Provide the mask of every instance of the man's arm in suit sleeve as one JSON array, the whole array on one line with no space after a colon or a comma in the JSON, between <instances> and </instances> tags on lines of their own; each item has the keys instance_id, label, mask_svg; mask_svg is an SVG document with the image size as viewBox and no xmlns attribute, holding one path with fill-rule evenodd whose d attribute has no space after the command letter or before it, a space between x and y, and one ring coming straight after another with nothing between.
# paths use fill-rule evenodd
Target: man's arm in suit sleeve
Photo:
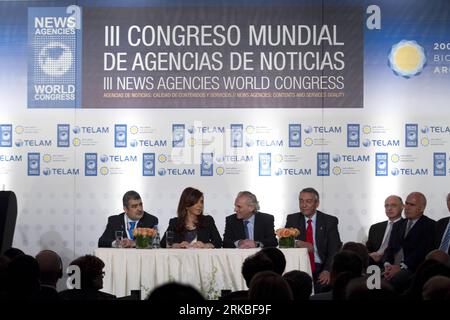
<instances>
[{"instance_id":1,"label":"man's arm in suit sleeve","mask_svg":"<svg viewBox=\"0 0 450 320\"><path fill-rule=\"evenodd\" d=\"M375 246L374 242L373 244L374 230L374 225L372 225L369 230L368 237L366 244L367 249L369 253L374 252L376 251Z\"/></svg>"},{"instance_id":2,"label":"man's arm in suit sleeve","mask_svg":"<svg viewBox=\"0 0 450 320\"><path fill-rule=\"evenodd\" d=\"M270 215L269 215L264 223L264 238L261 242L263 243L264 247L276 247L278 246L278 242L275 236L274 221L274 217Z\"/></svg>"},{"instance_id":3,"label":"man's arm in suit sleeve","mask_svg":"<svg viewBox=\"0 0 450 320\"><path fill-rule=\"evenodd\" d=\"M173 219L170 219L169 222L169 224L165 232L164 233L162 238L160 242L161 248L166 248L166 232L169 231L174 231L174 224Z\"/></svg>"},{"instance_id":4,"label":"man's arm in suit sleeve","mask_svg":"<svg viewBox=\"0 0 450 320\"><path fill-rule=\"evenodd\" d=\"M324 266L324 270L331 271L331 268L332 260L334 256L341 248L342 244L339 233L338 228L338 218L334 217L331 217L333 218L329 220L329 227L327 235L328 239L327 240L327 254L325 260L326 261L323 261Z\"/></svg>"},{"instance_id":5,"label":"man's arm in suit sleeve","mask_svg":"<svg viewBox=\"0 0 450 320\"><path fill-rule=\"evenodd\" d=\"M236 248L236 246L234 245L234 241L237 239L234 239L233 234L234 233L232 229L231 220L232 216L226 218L225 230L224 234L223 245L224 248Z\"/></svg>"},{"instance_id":6,"label":"man's arm in suit sleeve","mask_svg":"<svg viewBox=\"0 0 450 320\"><path fill-rule=\"evenodd\" d=\"M399 229L400 223L400 221L393 224L390 238L388 244L388 245L384 252L383 256L381 260L383 264L393 264L394 262L395 254L397 251L397 247L399 246L399 242L400 240L398 238L400 233Z\"/></svg>"},{"instance_id":7,"label":"man's arm in suit sleeve","mask_svg":"<svg viewBox=\"0 0 450 320\"><path fill-rule=\"evenodd\" d=\"M115 240L114 227L111 221L113 217L109 217L107 225L105 230L100 238L99 237L98 246L100 248L108 248L112 247L112 244Z\"/></svg>"}]
</instances>

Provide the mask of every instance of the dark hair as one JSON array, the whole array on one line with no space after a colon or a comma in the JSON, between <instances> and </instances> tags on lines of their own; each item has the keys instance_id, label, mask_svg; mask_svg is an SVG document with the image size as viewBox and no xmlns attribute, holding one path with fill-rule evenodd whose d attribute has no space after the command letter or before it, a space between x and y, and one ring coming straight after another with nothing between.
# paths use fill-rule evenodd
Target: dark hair
<instances>
[{"instance_id":1,"label":"dark hair","mask_svg":"<svg viewBox=\"0 0 450 320\"><path fill-rule=\"evenodd\" d=\"M178 233L184 234L186 231L186 226L187 208L192 206L196 204L203 195L203 193L197 189L190 187L186 187L183 191L180 198L177 210L177 215L178 219L174 230ZM198 216L198 220L196 223L196 227L202 226L204 221L204 217L203 213Z\"/></svg>"},{"instance_id":2,"label":"dark hair","mask_svg":"<svg viewBox=\"0 0 450 320\"><path fill-rule=\"evenodd\" d=\"M282 277L282 276L272 271L263 271L258 273L251 279L250 286L248 295L250 300L285 300L293 300L293 295L289 285Z\"/></svg>"},{"instance_id":3,"label":"dark hair","mask_svg":"<svg viewBox=\"0 0 450 320\"><path fill-rule=\"evenodd\" d=\"M85 255L76 259L69 264L71 265L75 265L80 268L81 276L81 289L100 289L95 286L95 281L98 277L103 275L102 272L105 265L103 261L99 258L93 255Z\"/></svg>"},{"instance_id":4,"label":"dark hair","mask_svg":"<svg viewBox=\"0 0 450 320\"><path fill-rule=\"evenodd\" d=\"M147 300L152 301L201 301L205 300L199 291L193 287L189 285L182 284L175 282L171 282L163 284L157 287L148 295Z\"/></svg>"},{"instance_id":5,"label":"dark hair","mask_svg":"<svg viewBox=\"0 0 450 320\"><path fill-rule=\"evenodd\" d=\"M35 258L29 255L22 254L17 256L10 261L7 266L7 273L6 286L9 295L14 298L27 299L31 298L39 292L39 265Z\"/></svg>"},{"instance_id":6,"label":"dark hair","mask_svg":"<svg viewBox=\"0 0 450 320\"><path fill-rule=\"evenodd\" d=\"M297 270L293 270L288 272L283 275L283 279L285 279L289 285L293 294L294 300L308 300L311 295L312 291L312 280L311 276L307 273L303 271Z\"/></svg>"},{"instance_id":7,"label":"dark hair","mask_svg":"<svg viewBox=\"0 0 450 320\"><path fill-rule=\"evenodd\" d=\"M141 196L136 191L130 190L125 193L123 197L123 206L127 208L128 208L128 203L130 199L135 200L140 200L141 198Z\"/></svg>"},{"instance_id":8,"label":"dark hair","mask_svg":"<svg viewBox=\"0 0 450 320\"><path fill-rule=\"evenodd\" d=\"M246 258L243 262L241 271L242 275L245 280L247 287L250 287L250 283L255 274L262 271L273 271L274 267L273 263L269 257L260 251Z\"/></svg>"},{"instance_id":9,"label":"dark hair","mask_svg":"<svg viewBox=\"0 0 450 320\"><path fill-rule=\"evenodd\" d=\"M357 276L361 276L362 272L362 262L360 257L355 253L351 251L343 250L334 255L332 263L331 278L331 284L333 285L339 275L344 272L351 272L357 275Z\"/></svg>"},{"instance_id":10,"label":"dark hair","mask_svg":"<svg viewBox=\"0 0 450 320\"><path fill-rule=\"evenodd\" d=\"M314 188L310 187L306 188L305 188L300 191L300 193L310 193L314 194L315 197L318 202L320 200L319 195L319 194Z\"/></svg>"},{"instance_id":11,"label":"dark hair","mask_svg":"<svg viewBox=\"0 0 450 320\"><path fill-rule=\"evenodd\" d=\"M282 275L285 269L286 265L286 260L284 255L282 251L279 249L275 247L266 247L262 249L261 250L272 262L274 266L274 270L273 271L281 275Z\"/></svg>"},{"instance_id":12,"label":"dark hair","mask_svg":"<svg viewBox=\"0 0 450 320\"><path fill-rule=\"evenodd\" d=\"M351 251L357 254L360 258L362 262L363 273L365 273L369 264L369 256L367 248L364 244L355 242L348 242L343 245L342 250Z\"/></svg>"}]
</instances>

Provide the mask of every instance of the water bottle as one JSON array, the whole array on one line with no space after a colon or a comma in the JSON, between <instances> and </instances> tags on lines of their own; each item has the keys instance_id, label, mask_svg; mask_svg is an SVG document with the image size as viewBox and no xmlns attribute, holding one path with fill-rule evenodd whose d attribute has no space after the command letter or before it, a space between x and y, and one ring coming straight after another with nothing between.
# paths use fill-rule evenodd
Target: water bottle
<instances>
[{"instance_id":1,"label":"water bottle","mask_svg":"<svg viewBox=\"0 0 450 320\"><path fill-rule=\"evenodd\" d=\"M154 238L153 237L152 248L155 249L160 248L160 236L158 228L158 225L156 225L153 227L156 231L156 234Z\"/></svg>"}]
</instances>

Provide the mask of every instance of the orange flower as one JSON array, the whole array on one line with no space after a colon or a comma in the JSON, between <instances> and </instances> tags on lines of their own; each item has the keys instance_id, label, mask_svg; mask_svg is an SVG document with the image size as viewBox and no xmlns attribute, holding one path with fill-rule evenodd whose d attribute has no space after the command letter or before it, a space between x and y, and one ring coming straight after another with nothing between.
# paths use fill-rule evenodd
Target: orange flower
<instances>
[{"instance_id":1,"label":"orange flower","mask_svg":"<svg viewBox=\"0 0 450 320\"><path fill-rule=\"evenodd\" d=\"M156 234L156 230L151 228L135 228L133 231L133 236L135 237L139 236L146 237L154 237Z\"/></svg>"},{"instance_id":2,"label":"orange flower","mask_svg":"<svg viewBox=\"0 0 450 320\"><path fill-rule=\"evenodd\" d=\"M296 228L280 228L275 231L276 235L280 238L293 237L297 237L300 233L300 231Z\"/></svg>"}]
</instances>

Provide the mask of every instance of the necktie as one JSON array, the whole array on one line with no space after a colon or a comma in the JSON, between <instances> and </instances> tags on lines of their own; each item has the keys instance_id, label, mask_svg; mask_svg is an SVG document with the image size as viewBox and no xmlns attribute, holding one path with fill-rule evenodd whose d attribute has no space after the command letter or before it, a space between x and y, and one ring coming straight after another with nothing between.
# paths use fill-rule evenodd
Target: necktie
<instances>
[{"instance_id":1,"label":"necktie","mask_svg":"<svg viewBox=\"0 0 450 320\"><path fill-rule=\"evenodd\" d=\"M129 223L129 227L128 232L131 240L134 240L133 231L136 224L136 222L134 221L130 221Z\"/></svg>"},{"instance_id":2,"label":"necktie","mask_svg":"<svg viewBox=\"0 0 450 320\"><path fill-rule=\"evenodd\" d=\"M412 220L408 220L404 236L405 239L406 237L407 236L409 232L412 227L413 222Z\"/></svg>"},{"instance_id":3,"label":"necktie","mask_svg":"<svg viewBox=\"0 0 450 320\"><path fill-rule=\"evenodd\" d=\"M312 224L312 220L310 219L308 219L307 223L308 225L306 231L306 240L307 242L312 244L314 248L314 242ZM308 251L310 260L311 268L312 273L314 273L315 269L314 252L314 249L311 252L309 252Z\"/></svg>"},{"instance_id":4,"label":"necktie","mask_svg":"<svg viewBox=\"0 0 450 320\"><path fill-rule=\"evenodd\" d=\"M390 236L392 229L393 221L389 221L387 227L386 231L386 235L380 247L377 252L380 254L383 254L388 245L390 237Z\"/></svg>"},{"instance_id":5,"label":"necktie","mask_svg":"<svg viewBox=\"0 0 450 320\"><path fill-rule=\"evenodd\" d=\"M441 250L445 252L448 252L450 240L450 224L449 224L446 231L445 235L439 248L439 250Z\"/></svg>"},{"instance_id":6,"label":"necktie","mask_svg":"<svg viewBox=\"0 0 450 320\"><path fill-rule=\"evenodd\" d=\"M246 239L250 239L249 234L248 225L249 221L247 220L242 221L244 222L244 227L245 237Z\"/></svg>"}]
</instances>

